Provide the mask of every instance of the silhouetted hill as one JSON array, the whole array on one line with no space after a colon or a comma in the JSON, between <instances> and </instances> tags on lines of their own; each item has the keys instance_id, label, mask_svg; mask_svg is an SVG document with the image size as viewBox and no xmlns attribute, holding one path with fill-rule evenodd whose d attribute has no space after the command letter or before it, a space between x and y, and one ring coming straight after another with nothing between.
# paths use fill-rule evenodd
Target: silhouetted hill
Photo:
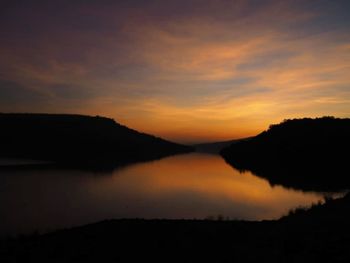
<instances>
[{"instance_id":1,"label":"silhouetted hill","mask_svg":"<svg viewBox=\"0 0 350 263\"><path fill-rule=\"evenodd\" d=\"M228 163L241 170L250 170L260 176L267 178L271 184L282 184L286 186L303 189L326 190L335 190L346 189L350 187L350 177L348 163L348 153L350 146L350 119L341 119L330 117L312 119L308 118L300 119L286 120L279 124L273 125L267 130L249 140L240 142L232 145L222 150L221 154Z\"/></svg>"},{"instance_id":2,"label":"silhouetted hill","mask_svg":"<svg viewBox=\"0 0 350 263\"><path fill-rule=\"evenodd\" d=\"M181 220L151 220L133 219L109 220L93 224L41 235L36 235L0 241L0 262L7 262L268 262L272 263L291 262L350 262L350 208L349 195L342 199L329 201L324 205L317 205L309 210L299 211L279 220L255 222L239 221Z\"/></svg>"},{"instance_id":3,"label":"silhouetted hill","mask_svg":"<svg viewBox=\"0 0 350 263\"><path fill-rule=\"evenodd\" d=\"M188 152L194 150L190 147L173 143L156 137L135 131L119 124L112 119L97 116L93 117L80 115L56 114L8 114L0 113L0 157L13 158L24 158L51 161L64 164L79 165L88 166L113 165L131 162L155 159L174 154Z\"/></svg>"},{"instance_id":4,"label":"silhouetted hill","mask_svg":"<svg viewBox=\"0 0 350 263\"><path fill-rule=\"evenodd\" d=\"M205 143L197 144L193 145L193 146L197 152L209 153L218 154L224 148L232 144L249 139L250 138L245 138L241 139L237 139L233 140L216 142L210 143Z\"/></svg>"}]
</instances>

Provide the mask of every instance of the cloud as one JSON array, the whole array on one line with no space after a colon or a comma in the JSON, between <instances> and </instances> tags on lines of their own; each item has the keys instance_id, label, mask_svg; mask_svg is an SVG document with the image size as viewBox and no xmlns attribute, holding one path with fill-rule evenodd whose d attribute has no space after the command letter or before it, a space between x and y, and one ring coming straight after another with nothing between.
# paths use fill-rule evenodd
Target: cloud
<instances>
[{"instance_id":1,"label":"cloud","mask_svg":"<svg viewBox=\"0 0 350 263\"><path fill-rule=\"evenodd\" d=\"M350 35L346 26L350 24L349 18L343 13L347 3L343 1L292 1L134 1L128 2L94 1L74 2L60 1L51 6L41 1L9 6L1 20L0 31L4 32L0 44L0 74L2 95L14 101L12 108L9 103L0 105L0 110L13 111L34 111L41 105L40 110L51 112L72 112L113 117L134 128L179 141L199 141L236 138L255 134L264 129L271 123L290 117L333 115L344 117L350 116L349 99Z\"/></svg>"}]
</instances>

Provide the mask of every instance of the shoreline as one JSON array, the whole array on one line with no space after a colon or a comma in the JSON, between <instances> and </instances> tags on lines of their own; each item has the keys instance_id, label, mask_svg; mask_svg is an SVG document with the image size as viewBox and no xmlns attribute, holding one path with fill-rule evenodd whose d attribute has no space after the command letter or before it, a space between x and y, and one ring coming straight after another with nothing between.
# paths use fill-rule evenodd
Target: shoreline
<instances>
[{"instance_id":1,"label":"shoreline","mask_svg":"<svg viewBox=\"0 0 350 263\"><path fill-rule=\"evenodd\" d=\"M253 221L197 220L171 220L159 219L155 220L135 219L112 219L77 227L55 231L50 233L26 236L0 241L0 254L6 262L130 262L137 260L149 260L156 262L225 262L237 259L241 262L251 262L268 260L270 262L314 262L324 260L331 262L347 262L350 258L349 248L350 244L350 193L341 199L327 200L325 204L315 205L308 210L296 209L278 220Z\"/></svg>"}]
</instances>

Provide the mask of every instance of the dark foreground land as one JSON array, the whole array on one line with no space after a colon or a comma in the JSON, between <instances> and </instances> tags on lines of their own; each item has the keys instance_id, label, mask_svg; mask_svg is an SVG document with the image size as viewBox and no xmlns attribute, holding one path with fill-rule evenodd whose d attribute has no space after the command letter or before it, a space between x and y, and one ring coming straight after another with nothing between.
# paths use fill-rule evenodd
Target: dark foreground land
<instances>
[{"instance_id":1,"label":"dark foreground land","mask_svg":"<svg viewBox=\"0 0 350 263\"><path fill-rule=\"evenodd\" d=\"M327 201L325 205L316 205L309 210L298 210L279 220L258 222L236 221L180 220L112 220L42 235L35 235L2 241L0 245L0 262L7 262L309 262L350 262L350 194L341 199Z\"/></svg>"},{"instance_id":2,"label":"dark foreground land","mask_svg":"<svg viewBox=\"0 0 350 263\"><path fill-rule=\"evenodd\" d=\"M112 168L119 165L128 163L151 160L175 154L189 152L194 148L170 142L154 136L138 132L120 124L111 119L97 116L95 117L80 115L62 114L10 114L0 113L0 158L23 158L53 162L57 165L63 165L76 166L82 168Z\"/></svg>"},{"instance_id":3,"label":"dark foreground land","mask_svg":"<svg viewBox=\"0 0 350 263\"><path fill-rule=\"evenodd\" d=\"M257 222L212 220L153 220L131 219L109 220L85 226L48 233L0 240L0 262L280 262L350 262L350 193L341 199L329 200L324 205L316 205L308 210L299 209L278 220ZM318 119L288 120L278 125L271 126L269 130L251 139L235 143L221 152L226 161L240 169L246 169L266 178L273 184L280 184L301 189L336 190L349 189L350 185L347 151L350 147L350 120L327 117ZM161 156L168 154L192 150L183 146L170 143L148 135L144 135L117 124L111 119L76 116L82 128L70 130L66 124L66 116L59 116L50 126L49 134L54 134L59 141L53 140L51 136L44 136L43 129L27 126L28 130L21 126L14 126L15 136L8 130L7 136L14 139L19 138L23 141L14 140L7 142L4 136L0 138L7 148L1 150L3 154L13 153L13 157L37 156L46 156L58 162L74 161L113 160L116 155L131 160ZM62 157L69 142L74 144L67 157ZM33 150L29 146L34 147L42 135L45 141L39 141L39 147ZM43 119L47 128L45 116L37 116L37 121ZM23 134L29 138L35 138L35 141L22 139ZM23 152L19 149L30 149L30 152ZM57 156L52 149L59 149ZM57 120L63 117L63 123ZM87 121L90 128L86 130Z\"/></svg>"}]
</instances>

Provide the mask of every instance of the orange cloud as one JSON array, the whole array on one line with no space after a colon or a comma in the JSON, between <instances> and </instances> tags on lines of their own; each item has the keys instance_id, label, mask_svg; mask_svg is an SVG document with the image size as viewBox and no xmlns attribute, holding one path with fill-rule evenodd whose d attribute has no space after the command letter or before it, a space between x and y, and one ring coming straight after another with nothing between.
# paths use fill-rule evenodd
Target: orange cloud
<instances>
[{"instance_id":1,"label":"orange cloud","mask_svg":"<svg viewBox=\"0 0 350 263\"><path fill-rule=\"evenodd\" d=\"M246 1L208 1L207 5L192 3L197 7L190 12L180 6L137 6L122 8L94 5L92 9L87 7L81 12L94 18L94 25L83 25L81 31L66 25L64 20L57 29L44 31L25 47L0 44L0 54L3 59L0 63L0 80L16 84L6 89L6 94L17 85L29 93L40 94L31 101L21 102L15 109L12 103L3 102L0 110L21 111L69 112L108 116L136 129L181 142L195 142L211 140L225 140L253 135L268 127L270 123L293 117L331 115L350 117L350 71L349 33L341 28L337 30L320 30L319 19L329 18L329 12L309 9L292 1L268 1L263 5L254 5ZM16 91L10 92L16 101Z\"/></svg>"}]
</instances>

